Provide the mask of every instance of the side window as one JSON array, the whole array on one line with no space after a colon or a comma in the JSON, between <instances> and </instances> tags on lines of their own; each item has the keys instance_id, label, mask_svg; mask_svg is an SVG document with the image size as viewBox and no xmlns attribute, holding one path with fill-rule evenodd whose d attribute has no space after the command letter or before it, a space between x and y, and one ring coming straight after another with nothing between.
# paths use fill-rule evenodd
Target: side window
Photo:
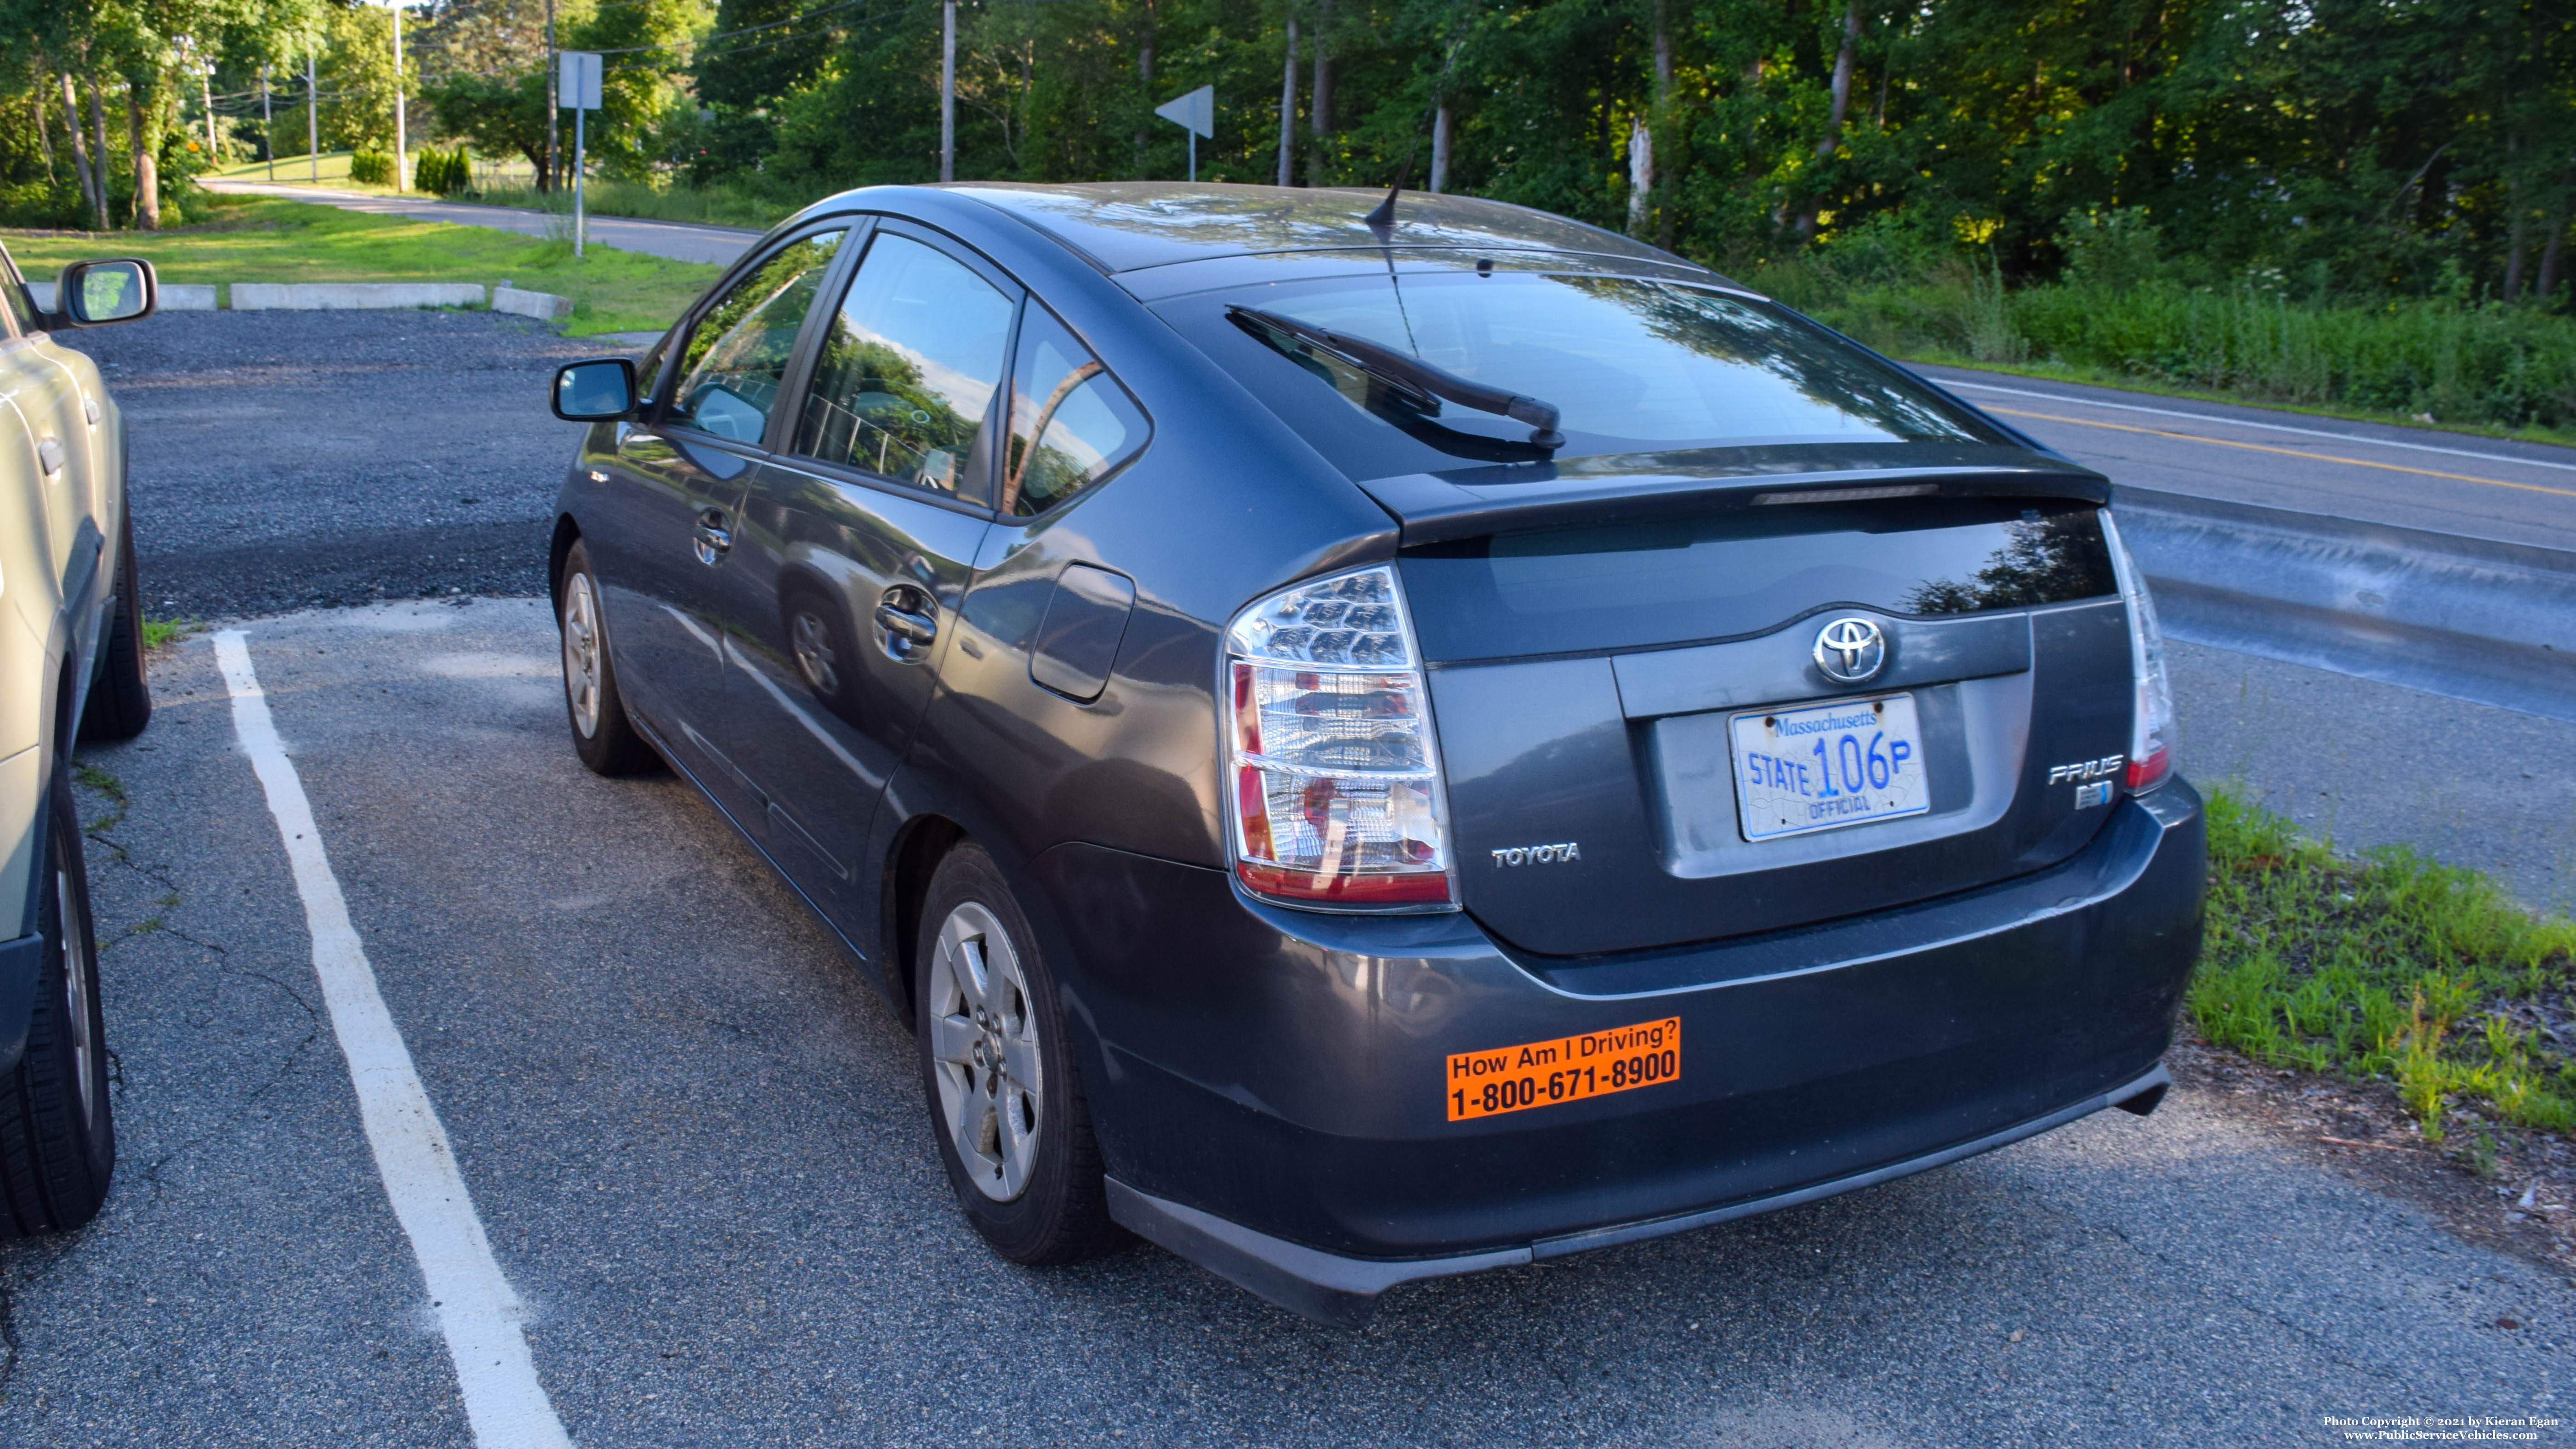
<instances>
[{"instance_id":1,"label":"side window","mask_svg":"<svg viewBox=\"0 0 2576 1449\"><path fill-rule=\"evenodd\" d=\"M796 451L828 462L854 467L971 501L983 501L977 442L999 386L1015 301L961 263L916 240L882 232L872 242L825 337L797 432Z\"/></svg>"},{"instance_id":2,"label":"side window","mask_svg":"<svg viewBox=\"0 0 2576 1449\"><path fill-rule=\"evenodd\" d=\"M999 508L1005 515L1036 516L1104 478L1141 449L1148 434L1147 422L1132 398L1070 331L1040 305L1027 308L1014 377L1010 440Z\"/></svg>"},{"instance_id":3,"label":"side window","mask_svg":"<svg viewBox=\"0 0 2576 1449\"><path fill-rule=\"evenodd\" d=\"M683 349L669 422L740 442L758 442L763 435L800 329L844 232L834 231L803 238L783 248L739 280L699 319Z\"/></svg>"}]
</instances>

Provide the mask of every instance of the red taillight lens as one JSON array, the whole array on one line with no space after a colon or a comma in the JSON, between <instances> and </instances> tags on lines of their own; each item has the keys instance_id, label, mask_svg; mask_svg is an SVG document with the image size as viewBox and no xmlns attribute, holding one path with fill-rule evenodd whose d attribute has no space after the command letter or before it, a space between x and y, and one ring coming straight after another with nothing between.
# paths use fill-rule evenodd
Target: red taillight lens
<instances>
[{"instance_id":1,"label":"red taillight lens","mask_svg":"<svg viewBox=\"0 0 2576 1449\"><path fill-rule=\"evenodd\" d=\"M1284 900L1345 905L1441 905L1452 901L1439 775L1422 671L1417 665L1391 569L1379 567L1300 586L1255 604L1229 629L1229 761L1233 776L1234 854L1238 877L1251 890Z\"/></svg>"},{"instance_id":2,"label":"red taillight lens","mask_svg":"<svg viewBox=\"0 0 2576 1449\"><path fill-rule=\"evenodd\" d=\"M2101 514L2103 529L2111 548L2115 572L2127 608L2133 667L2133 726L2125 782L2131 793L2147 790L2162 782L2170 772L2174 712L2159 621L2141 571L2126 547L2109 512Z\"/></svg>"}]
</instances>

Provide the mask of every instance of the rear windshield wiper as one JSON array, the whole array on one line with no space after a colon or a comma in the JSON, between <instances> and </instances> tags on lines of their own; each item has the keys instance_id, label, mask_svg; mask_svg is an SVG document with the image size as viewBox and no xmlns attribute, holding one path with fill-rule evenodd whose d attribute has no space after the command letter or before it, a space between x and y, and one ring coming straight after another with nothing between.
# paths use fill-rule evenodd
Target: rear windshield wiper
<instances>
[{"instance_id":1,"label":"rear windshield wiper","mask_svg":"<svg viewBox=\"0 0 2576 1449\"><path fill-rule=\"evenodd\" d=\"M1557 429L1560 409L1545 401L1481 384L1380 344L1256 308L1232 304L1228 312L1328 354L1384 384L1425 413L1437 413L1440 398L1474 410L1505 416L1533 425L1529 444L1550 450L1564 446L1566 439Z\"/></svg>"}]
</instances>

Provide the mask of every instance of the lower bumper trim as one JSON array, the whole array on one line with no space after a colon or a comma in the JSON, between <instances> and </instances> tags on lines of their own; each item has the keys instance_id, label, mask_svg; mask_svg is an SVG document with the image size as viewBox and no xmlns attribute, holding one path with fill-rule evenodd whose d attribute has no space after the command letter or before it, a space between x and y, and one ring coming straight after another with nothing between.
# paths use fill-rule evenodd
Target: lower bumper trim
<instances>
[{"instance_id":1,"label":"lower bumper trim","mask_svg":"<svg viewBox=\"0 0 2576 1449\"><path fill-rule=\"evenodd\" d=\"M1328 1326L1359 1328L1373 1317L1383 1292L1402 1283L1515 1266L1677 1233L1793 1207L1945 1165L2049 1131L2113 1105L2145 1116L2159 1104L2173 1080L2162 1063L2119 1087L2033 1119L1934 1152L1852 1175L1721 1207L1539 1239L1528 1245L1436 1258L1393 1260L1344 1256L1279 1239L1176 1202L1150 1195L1110 1177L1105 1183L1112 1218L1139 1235L1280 1307Z\"/></svg>"}]
</instances>

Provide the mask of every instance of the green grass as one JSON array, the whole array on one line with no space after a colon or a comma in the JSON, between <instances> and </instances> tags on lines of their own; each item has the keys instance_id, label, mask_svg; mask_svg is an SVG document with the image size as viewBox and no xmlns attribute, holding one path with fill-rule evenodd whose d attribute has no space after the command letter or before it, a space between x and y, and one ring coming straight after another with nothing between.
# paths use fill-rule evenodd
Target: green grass
<instances>
[{"instance_id":1,"label":"green grass","mask_svg":"<svg viewBox=\"0 0 2576 1449\"><path fill-rule=\"evenodd\" d=\"M566 330L570 335L661 329L711 283L721 269L596 246L574 259L568 238L530 237L482 228L370 215L267 197L217 197L211 221L155 233L0 233L25 272L46 277L71 260L104 254L135 255L151 260L165 281L197 283L371 281L501 282L571 297L576 305Z\"/></svg>"},{"instance_id":2,"label":"green grass","mask_svg":"<svg viewBox=\"0 0 2576 1449\"><path fill-rule=\"evenodd\" d=\"M203 627L200 621L189 619L180 620L154 619L146 617L142 627L142 643L147 652L189 637Z\"/></svg>"},{"instance_id":3,"label":"green grass","mask_svg":"<svg viewBox=\"0 0 2576 1449\"><path fill-rule=\"evenodd\" d=\"M352 151L334 151L310 158L303 155L281 156L275 162L275 180L280 184L317 184L336 188L392 195L391 188L362 185L351 181L349 175ZM214 168L203 174L213 178L265 181L270 179L270 163L253 161Z\"/></svg>"},{"instance_id":4,"label":"green grass","mask_svg":"<svg viewBox=\"0 0 2576 1449\"><path fill-rule=\"evenodd\" d=\"M2219 791L2209 798L2210 886L2205 952L2187 1000L2205 1037L2268 1064L2391 1083L2427 1140L2440 1140L2450 1114L2555 1132L2576 1131L2576 1044L2559 1037L2576 1000L2576 920L2537 917L2519 907L2493 880L2392 847L2344 858L2285 820Z\"/></svg>"},{"instance_id":5,"label":"green grass","mask_svg":"<svg viewBox=\"0 0 2576 1449\"><path fill-rule=\"evenodd\" d=\"M592 178L584 184L584 208L593 214L765 230L826 193L790 197L765 195L730 187L700 189L677 185L660 187L638 182ZM521 187L488 189L458 199L570 213L571 195L568 189L551 195Z\"/></svg>"}]
</instances>

